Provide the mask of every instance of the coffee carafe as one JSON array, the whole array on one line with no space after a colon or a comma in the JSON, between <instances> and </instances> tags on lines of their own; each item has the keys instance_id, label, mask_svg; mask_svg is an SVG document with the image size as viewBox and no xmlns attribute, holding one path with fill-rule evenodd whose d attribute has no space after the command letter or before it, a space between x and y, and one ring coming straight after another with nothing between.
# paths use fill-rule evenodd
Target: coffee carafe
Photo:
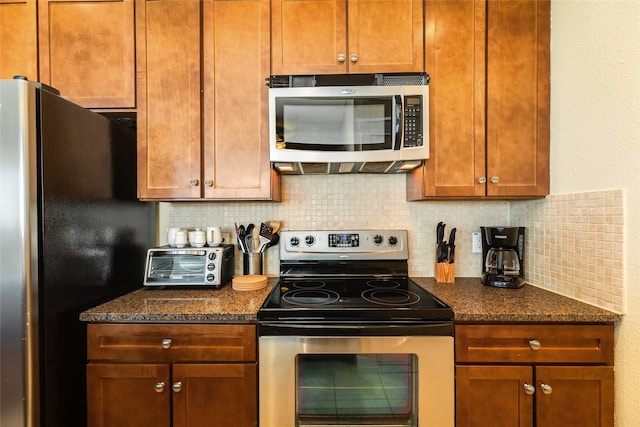
<instances>
[{"instance_id":1,"label":"coffee carafe","mask_svg":"<svg viewBox=\"0 0 640 427\"><path fill-rule=\"evenodd\" d=\"M482 280L483 284L490 286L506 288L521 288L524 284L523 274L524 268L523 264L524 254L524 227L481 227L483 255L483 263Z\"/></svg>"}]
</instances>

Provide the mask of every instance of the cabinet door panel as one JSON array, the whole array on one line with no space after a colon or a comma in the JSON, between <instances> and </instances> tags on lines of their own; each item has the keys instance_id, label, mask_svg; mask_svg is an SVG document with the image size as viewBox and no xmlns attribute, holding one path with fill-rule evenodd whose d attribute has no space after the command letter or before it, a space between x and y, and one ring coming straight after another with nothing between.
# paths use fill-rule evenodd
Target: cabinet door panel
<instances>
[{"instance_id":1,"label":"cabinet door panel","mask_svg":"<svg viewBox=\"0 0 640 427\"><path fill-rule=\"evenodd\" d=\"M347 28L348 42L347 62L350 73L387 72L419 72L424 71L424 9L422 0L361 0L357 1L348 1L348 24ZM353 54L357 55L357 61L353 62L351 58Z\"/></svg>"},{"instance_id":2,"label":"cabinet door panel","mask_svg":"<svg viewBox=\"0 0 640 427\"><path fill-rule=\"evenodd\" d=\"M407 200L419 200L423 198L485 196L485 184L478 183L478 178L485 175L485 3L477 0L451 1L428 0L426 4L426 68L431 76L430 89L430 156L425 165L407 176Z\"/></svg>"},{"instance_id":3,"label":"cabinet door panel","mask_svg":"<svg viewBox=\"0 0 640 427\"><path fill-rule=\"evenodd\" d=\"M343 73L347 71L347 57L346 0L272 0L271 5L272 51L272 74L320 74ZM337 59L339 54L345 55L345 60L341 62Z\"/></svg>"},{"instance_id":4,"label":"cabinet door panel","mask_svg":"<svg viewBox=\"0 0 640 427\"><path fill-rule=\"evenodd\" d=\"M30 80L35 81L39 80L37 68L37 43L36 0L21 1L7 0L0 0L0 79L10 79L16 75L26 76Z\"/></svg>"},{"instance_id":5,"label":"cabinet door panel","mask_svg":"<svg viewBox=\"0 0 640 427\"><path fill-rule=\"evenodd\" d=\"M598 366L568 367L555 366L551 367L536 367L536 414L537 424L543 426L570 426L593 427L606 427L613 426L613 396L614 378L613 367ZM551 393L544 393L541 388L542 383L552 387Z\"/></svg>"},{"instance_id":6,"label":"cabinet door panel","mask_svg":"<svg viewBox=\"0 0 640 427\"><path fill-rule=\"evenodd\" d=\"M532 368L525 366L457 366L456 367L456 425L468 427L516 427L533 426L533 396L525 394L524 385L528 384L533 385Z\"/></svg>"},{"instance_id":7,"label":"cabinet door panel","mask_svg":"<svg viewBox=\"0 0 640 427\"><path fill-rule=\"evenodd\" d=\"M180 383L180 391L174 390L173 396L174 412L174 427L227 427L231 425L238 427L255 427L257 423L257 364L174 364L173 369L173 384Z\"/></svg>"},{"instance_id":8,"label":"cabinet door panel","mask_svg":"<svg viewBox=\"0 0 640 427\"><path fill-rule=\"evenodd\" d=\"M138 88L138 196L143 199L179 199L200 198L201 194L200 65L200 3L195 1L149 0L137 0L136 9Z\"/></svg>"},{"instance_id":9,"label":"cabinet door panel","mask_svg":"<svg viewBox=\"0 0 640 427\"><path fill-rule=\"evenodd\" d=\"M170 413L171 397L169 364L112 364L90 363L87 367L88 421L88 427L167 427L171 426ZM159 389L155 386L164 383L164 389Z\"/></svg>"},{"instance_id":10,"label":"cabinet door panel","mask_svg":"<svg viewBox=\"0 0 640 427\"><path fill-rule=\"evenodd\" d=\"M79 1L49 0L39 2L40 80L60 90L61 94L73 101L88 108L135 108L135 59L134 0L85 0Z\"/></svg>"},{"instance_id":11,"label":"cabinet door panel","mask_svg":"<svg viewBox=\"0 0 640 427\"><path fill-rule=\"evenodd\" d=\"M207 0L204 4L203 31L204 58L203 62L204 106L204 197L208 199L272 199L272 171L269 159L268 130L268 89L264 82L269 73L270 32L268 0L253 0L247 1L223 0L215 1ZM273 194L279 198L277 189Z\"/></svg>"},{"instance_id":12,"label":"cabinet door panel","mask_svg":"<svg viewBox=\"0 0 640 427\"><path fill-rule=\"evenodd\" d=\"M549 66L550 2L537 0L517 1L488 1L487 8L488 36L487 59L487 178L497 177L500 181L496 184L487 184L487 196L545 196L549 190Z\"/></svg>"}]
</instances>

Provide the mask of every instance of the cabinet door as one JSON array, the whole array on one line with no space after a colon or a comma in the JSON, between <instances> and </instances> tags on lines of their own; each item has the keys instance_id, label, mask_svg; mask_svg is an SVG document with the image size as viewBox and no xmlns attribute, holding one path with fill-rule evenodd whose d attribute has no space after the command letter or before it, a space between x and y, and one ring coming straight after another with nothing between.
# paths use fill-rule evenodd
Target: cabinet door
<instances>
[{"instance_id":1,"label":"cabinet door","mask_svg":"<svg viewBox=\"0 0 640 427\"><path fill-rule=\"evenodd\" d=\"M40 80L60 90L61 94L73 101L87 108L135 108L135 59L134 0L80 0L76 1L60 0L38 1L39 22Z\"/></svg>"},{"instance_id":2,"label":"cabinet door","mask_svg":"<svg viewBox=\"0 0 640 427\"><path fill-rule=\"evenodd\" d=\"M485 196L485 184L478 182L478 178L485 175L485 32L485 0L444 1L428 0L426 4L426 48L426 68L431 77L429 106L430 122L430 156L423 167L417 169L407 176L407 200L419 200L424 198Z\"/></svg>"},{"instance_id":3,"label":"cabinet door","mask_svg":"<svg viewBox=\"0 0 640 427\"><path fill-rule=\"evenodd\" d=\"M550 18L550 2L546 0L502 0L488 2L487 13L487 196L543 196L549 193L549 162L550 66L549 62Z\"/></svg>"},{"instance_id":4,"label":"cabinet door","mask_svg":"<svg viewBox=\"0 0 640 427\"><path fill-rule=\"evenodd\" d=\"M136 29L137 39L136 48L138 100L138 196L142 199L200 199L201 195L200 64L200 3L196 1L147 0L136 0Z\"/></svg>"},{"instance_id":5,"label":"cabinet door","mask_svg":"<svg viewBox=\"0 0 640 427\"><path fill-rule=\"evenodd\" d=\"M423 0L359 0L347 2L348 6L348 50L347 55L349 73L402 72L424 72L424 11Z\"/></svg>"},{"instance_id":6,"label":"cabinet door","mask_svg":"<svg viewBox=\"0 0 640 427\"><path fill-rule=\"evenodd\" d=\"M613 366L538 366L536 370L536 415L537 425L554 427L576 426L587 427L606 427L613 426L614 414L613 398L614 394L614 379Z\"/></svg>"},{"instance_id":7,"label":"cabinet door","mask_svg":"<svg viewBox=\"0 0 640 427\"><path fill-rule=\"evenodd\" d=\"M268 0L205 0L204 5L203 32L204 138L204 199L279 199L278 177L272 169L269 158L268 129L268 89L264 81L269 74L270 28Z\"/></svg>"},{"instance_id":8,"label":"cabinet door","mask_svg":"<svg viewBox=\"0 0 640 427\"><path fill-rule=\"evenodd\" d=\"M155 364L91 363L87 365L88 427L169 427L171 423L171 393L169 364Z\"/></svg>"},{"instance_id":9,"label":"cabinet door","mask_svg":"<svg viewBox=\"0 0 640 427\"><path fill-rule=\"evenodd\" d=\"M231 425L238 427L255 427L257 423L257 370L255 362L250 364L174 364L173 369L173 405L174 427L227 427Z\"/></svg>"},{"instance_id":10,"label":"cabinet door","mask_svg":"<svg viewBox=\"0 0 640 427\"><path fill-rule=\"evenodd\" d=\"M10 79L17 75L25 76L30 80L35 81L39 80L37 68L37 43L36 0L17 1L13 0L0 0L0 79Z\"/></svg>"},{"instance_id":11,"label":"cabinet door","mask_svg":"<svg viewBox=\"0 0 640 427\"><path fill-rule=\"evenodd\" d=\"M525 366L458 366L456 368L456 425L468 427L483 427L487 426L498 427L531 427L533 423L533 396L528 394L525 390L525 385L533 386L533 371L531 367Z\"/></svg>"},{"instance_id":12,"label":"cabinet door","mask_svg":"<svg viewBox=\"0 0 640 427\"><path fill-rule=\"evenodd\" d=\"M272 53L272 74L334 74L347 72L347 21L346 0L271 0Z\"/></svg>"}]
</instances>

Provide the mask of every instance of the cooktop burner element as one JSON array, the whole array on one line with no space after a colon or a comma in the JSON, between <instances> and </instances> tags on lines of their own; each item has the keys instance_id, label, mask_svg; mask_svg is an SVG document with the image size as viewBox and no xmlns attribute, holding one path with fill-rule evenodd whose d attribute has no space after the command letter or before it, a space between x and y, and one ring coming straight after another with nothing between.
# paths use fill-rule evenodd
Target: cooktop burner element
<instances>
[{"instance_id":1,"label":"cooktop burner element","mask_svg":"<svg viewBox=\"0 0 640 427\"><path fill-rule=\"evenodd\" d=\"M281 231L280 263L280 281L265 301L258 313L258 321L376 322L382 322L451 321L453 317L452 309L408 278L408 261L407 234L405 230L351 230L347 231Z\"/></svg>"}]
</instances>

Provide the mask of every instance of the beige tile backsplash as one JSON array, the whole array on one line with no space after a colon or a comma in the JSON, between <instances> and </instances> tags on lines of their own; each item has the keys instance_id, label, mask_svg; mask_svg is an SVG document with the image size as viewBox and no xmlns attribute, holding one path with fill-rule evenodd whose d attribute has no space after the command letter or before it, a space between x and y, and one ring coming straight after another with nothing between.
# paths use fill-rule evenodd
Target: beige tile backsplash
<instances>
[{"instance_id":1,"label":"beige tile backsplash","mask_svg":"<svg viewBox=\"0 0 640 427\"><path fill-rule=\"evenodd\" d=\"M511 203L511 225L526 226L525 275L529 282L544 288L621 313L625 312L624 287L624 250L625 204L624 191L619 189L604 191L550 196L543 200L515 202Z\"/></svg>"},{"instance_id":2,"label":"beige tile backsplash","mask_svg":"<svg viewBox=\"0 0 640 427\"><path fill-rule=\"evenodd\" d=\"M434 249L436 224L440 221L447 223L446 238L452 226L457 228L456 273L457 277L479 277L482 269L482 256L471 252L471 233L480 227L509 225L526 227L525 275L528 281L538 286L619 312L624 312L623 265L624 200L622 190L551 196L541 200L509 202L503 201L447 201L407 202L405 198L405 175L310 175L308 176L282 176L282 202L200 202L167 204L167 226L200 227L218 225L234 236L234 222L240 224L257 223L272 219L281 220L285 229L405 229L409 230L410 276L434 276ZM277 277L279 269L279 246L265 252L265 274ZM241 255L236 251L236 272L241 275Z\"/></svg>"}]
</instances>

